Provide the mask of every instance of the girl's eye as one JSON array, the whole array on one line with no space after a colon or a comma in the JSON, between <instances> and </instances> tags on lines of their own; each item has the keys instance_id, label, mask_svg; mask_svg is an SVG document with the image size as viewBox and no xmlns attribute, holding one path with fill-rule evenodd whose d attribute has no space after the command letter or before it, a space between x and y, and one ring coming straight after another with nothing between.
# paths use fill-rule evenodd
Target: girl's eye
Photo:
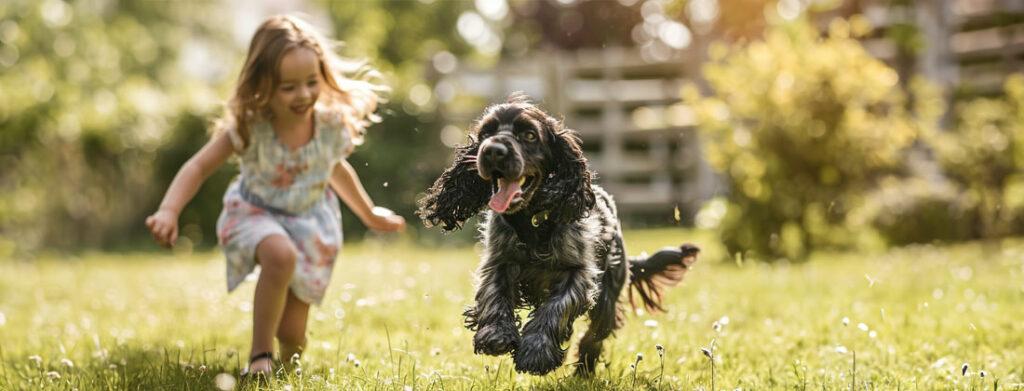
<instances>
[{"instance_id":1,"label":"girl's eye","mask_svg":"<svg viewBox=\"0 0 1024 391\"><path fill-rule=\"evenodd\" d=\"M527 132L522 134L522 136L524 140L531 142L536 140L536 135L532 132Z\"/></svg>"},{"instance_id":2,"label":"girl's eye","mask_svg":"<svg viewBox=\"0 0 1024 391\"><path fill-rule=\"evenodd\" d=\"M281 87L281 90L284 91L288 92L293 90L295 88L291 85L286 85Z\"/></svg>"},{"instance_id":3,"label":"girl's eye","mask_svg":"<svg viewBox=\"0 0 1024 391\"><path fill-rule=\"evenodd\" d=\"M310 80L312 81L307 82L307 85L311 87L316 85L319 83L315 80Z\"/></svg>"}]
</instances>

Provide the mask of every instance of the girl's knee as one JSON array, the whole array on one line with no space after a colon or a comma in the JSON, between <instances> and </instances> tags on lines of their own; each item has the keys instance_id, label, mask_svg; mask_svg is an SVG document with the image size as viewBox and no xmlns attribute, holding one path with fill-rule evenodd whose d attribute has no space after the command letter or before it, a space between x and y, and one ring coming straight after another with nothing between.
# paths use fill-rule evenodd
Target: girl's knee
<instances>
[{"instance_id":1,"label":"girl's knee","mask_svg":"<svg viewBox=\"0 0 1024 391\"><path fill-rule=\"evenodd\" d=\"M262 269L277 272L290 273L294 270L298 254L294 246L288 238L278 235L268 237L261 242L257 248L257 257Z\"/></svg>"}]
</instances>

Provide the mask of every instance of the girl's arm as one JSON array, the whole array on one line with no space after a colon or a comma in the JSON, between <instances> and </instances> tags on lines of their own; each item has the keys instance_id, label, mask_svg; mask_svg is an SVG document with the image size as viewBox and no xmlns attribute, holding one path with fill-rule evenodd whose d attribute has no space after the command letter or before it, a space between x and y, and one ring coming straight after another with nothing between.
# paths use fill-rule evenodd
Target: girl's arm
<instances>
[{"instance_id":1,"label":"girl's arm","mask_svg":"<svg viewBox=\"0 0 1024 391\"><path fill-rule=\"evenodd\" d=\"M329 183L333 189L365 225L371 229L377 231L391 232L405 230L405 219L397 215L374 214L374 204L366 192L352 166L346 160L342 160L333 168Z\"/></svg>"},{"instance_id":2,"label":"girl's arm","mask_svg":"<svg viewBox=\"0 0 1024 391\"><path fill-rule=\"evenodd\" d=\"M198 152L181 167L171 183L157 211L146 219L146 224L155 240L163 246L170 247L175 243L178 235L178 219L182 209L195 195L203 182L224 163L231 154L233 149L228 134L223 131L215 136Z\"/></svg>"}]
</instances>

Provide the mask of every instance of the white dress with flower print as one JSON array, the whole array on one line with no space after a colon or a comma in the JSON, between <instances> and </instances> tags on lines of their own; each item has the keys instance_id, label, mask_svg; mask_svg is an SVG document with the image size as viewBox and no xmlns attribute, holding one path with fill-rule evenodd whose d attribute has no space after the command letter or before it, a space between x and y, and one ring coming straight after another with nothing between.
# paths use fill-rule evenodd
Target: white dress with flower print
<instances>
[{"instance_id":1,"label":"white dress with flower print","mask_svg":"<svg viewBox=\"0 0 1024 391\"><path fill-rule=\"evenodd\" d=\"M264 120L250 124L250 143L243 151L236 133L231 136L239 154L240 174L229 186L223 200L223 209L217 223L218 239L227 259L227 291L233 291L256 268L256 248L262 240L271 235L279 234L291 239L298 253L290 288L299 299L309 304L319 304L324 296L342 240L340 208L337 198L328 186L328 180L335 163L347 157L353 146L348 129L341 124L340 117L317 105L314 117L314 135L308 143L293 151L279 141L269 123Z\"/></svg>"}]
</instances>

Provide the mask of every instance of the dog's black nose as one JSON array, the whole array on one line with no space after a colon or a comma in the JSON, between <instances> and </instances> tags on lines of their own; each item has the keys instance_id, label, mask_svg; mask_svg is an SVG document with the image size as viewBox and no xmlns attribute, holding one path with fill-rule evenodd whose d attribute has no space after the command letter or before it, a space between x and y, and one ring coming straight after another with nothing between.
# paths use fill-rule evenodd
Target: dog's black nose
<instances>
[{"instance_id":1,"label":"dog's black nose","mask_svg":"<svg viewBox=\"0 0 1024 391\"><path fill-rule=\"evenodd\" d=\"M504 145L500 143L496 142L488 145L484 151L485 157L493 161L499 161L509 154L508 148Z\"/></svg>"}]
</instances>

